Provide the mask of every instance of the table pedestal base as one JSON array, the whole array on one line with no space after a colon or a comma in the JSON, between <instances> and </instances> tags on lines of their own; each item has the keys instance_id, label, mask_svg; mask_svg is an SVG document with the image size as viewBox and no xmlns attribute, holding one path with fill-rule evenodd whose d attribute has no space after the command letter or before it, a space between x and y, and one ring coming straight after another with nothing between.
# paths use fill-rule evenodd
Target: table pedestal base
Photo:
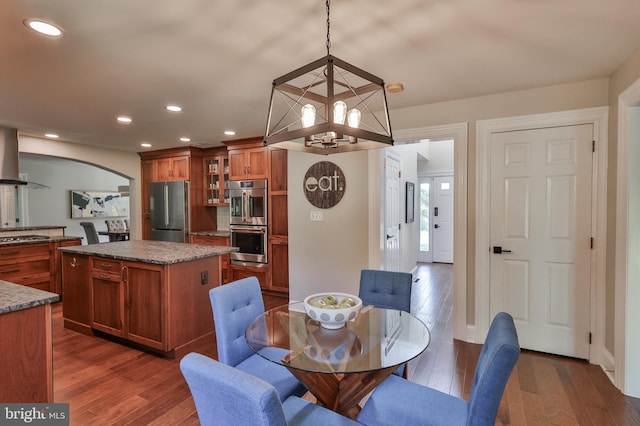
<instances>
[{"instance_id":1,"label":"table pedestal base","mask_svg":"<svg viewBox=\"0 0 640 426\"><path fill-rule=\"evenodd\" d=\"M398 367L394 366L384 369L366 372L348 373L321 373L304 371L289 367L289 371L317 398L318 404L350 418L355 419L360 411L359 402Z\"/></svg>"}]
</instances>

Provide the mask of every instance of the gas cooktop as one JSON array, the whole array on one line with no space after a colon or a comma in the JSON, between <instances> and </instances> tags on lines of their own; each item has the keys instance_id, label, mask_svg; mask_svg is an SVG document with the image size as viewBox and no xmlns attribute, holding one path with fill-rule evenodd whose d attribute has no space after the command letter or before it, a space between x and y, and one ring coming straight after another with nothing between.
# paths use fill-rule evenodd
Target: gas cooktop
<instances>
[{"instance_id":1,"label":"gas cooktop","mask_svg":"<svg viewBox=\"0 0 640 426\"><path fill-rule=\"evenodd\" d=\"M47 240L48 238L47 236L37 235L21 235L19 236L14 236L0 237L0 243L28 241Z\"/></svg>"}]
</instances>

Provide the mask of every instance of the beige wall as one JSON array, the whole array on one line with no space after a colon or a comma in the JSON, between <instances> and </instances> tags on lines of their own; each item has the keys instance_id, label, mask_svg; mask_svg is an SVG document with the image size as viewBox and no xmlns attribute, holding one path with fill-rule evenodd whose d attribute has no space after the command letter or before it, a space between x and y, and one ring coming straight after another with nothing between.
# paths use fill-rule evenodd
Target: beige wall
<instances>
[{"instance_id":1,"label":"beige wall","mask_svg":"<svg viewBox=\"0 0 640 426\"><path fill-rule=\"evenodd\" d=\"M109 149L92 146L19 135L19 152L47 155L54 157L65 158L91 164L130 179L130 214L132 234L131 239L141 239L141 221L140 157L135 153Z\"/></svg>"},{"instance_id":2,"label":"beige wall","mask_svg":"<svg viewBox=\"0 0 640 426\"><path fill-rule=\"evenodd\" d=\"M467 317L470 324L474 324L475 312L475 284L474 280L475 264L475 224L476 214L475 210L476 164L476 122L480 120L501 118L605 106L608 104L608 78L592 80L520 91L497 94L401 109L395 109L390 112L391 123L394 130L416 128L462 122L469 122L468 145L468 214Z\"/></svg>"},{"instance_id":3,"label":"beige wall","mask_svg":"<svg viewBox=\"0 0 640 426\"><path fill-rule=\"evenodd\" d=\"M290 274L290 300L302 300L310 294L328 291L344 292L358 295L360 269L368 267L368 208L369 204L368 185L368 158L367 151L353 152L329 156L289 151L288 164L288 202L289 234L288 238ZM319 161L330 161L339 166L344 174L346 181L345 193L341 201L335 206L329 209L318 209L308 202L303 191L303 179L309 167ZM320 222L310 222L310 211L321 211L324 219Z\"/></svg>"}]
</instances>

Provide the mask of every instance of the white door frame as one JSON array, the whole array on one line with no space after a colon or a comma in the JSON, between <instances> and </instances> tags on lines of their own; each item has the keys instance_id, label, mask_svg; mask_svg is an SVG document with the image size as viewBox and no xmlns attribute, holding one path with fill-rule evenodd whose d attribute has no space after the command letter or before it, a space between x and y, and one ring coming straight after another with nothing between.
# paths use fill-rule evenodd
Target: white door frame
<instances>
[{"instance_id":1,"label":"white door frame","mask_svg":"<svg viewBox=\"0 0 640 426\"><path fill-rule=\"evenodd\" d=\"M454 140L454 253L453 276L453 337L458 340L469 341L467 320L467 305L474 301L467 301L467 230L468 226L467 211L467 196L468 128L467 122L394 131L395 144L409 143L426 139L440 139L449 138ZM379 228L379 224L377 229L373 229L374 235Z\"/></svg>"},{"instance_id":2,"label":"white door frame","mask_svg":"<svg viewBox=\"0 0 640 426\"><path fill-rule=\"evenodd\" d=\"M591 259L590 328L592 335L592 345L590 356L590 363L602 364L606 359L604 351L605 302L606 244L606 181L608 149L608 107L593 108L490 120L481 120L476 123L477 146L476 215L476 269L475 273L476 295L475 342L482 343L490 325L489 300L489 291L490 271L489 267L490 245L490 142L492 133L508 131L583 124L593 124L596 143L593 166L592 195L592 234L594 241Z\"/></svg>"},{"instance_id":3,"label":"white door frame","mask_svg":"<svg viewBox=\"0 0 640 426\"><path fill-rule=\"evenodd\" d=\"M637 238L628 234L630 229L634 234L638 228L638 219L634 217L638 212L638 197L629 193L629 179L638 175L637 166L632 160L638 156L637 140L633 142L637 145L631 148L631 121L632 109L640 107L640 79L620 94L618 101L618 130L617 180L615 247L615 298L614 365L608 371L614 371L613 382L624 394L640 398L640 384L638 378L640 374L640 364L637 360L640 356L640 329L636 326L640 320L640 313L635 305L640 295L639 273L637 260L640 253Z\"/></svg>"}]
</instances>

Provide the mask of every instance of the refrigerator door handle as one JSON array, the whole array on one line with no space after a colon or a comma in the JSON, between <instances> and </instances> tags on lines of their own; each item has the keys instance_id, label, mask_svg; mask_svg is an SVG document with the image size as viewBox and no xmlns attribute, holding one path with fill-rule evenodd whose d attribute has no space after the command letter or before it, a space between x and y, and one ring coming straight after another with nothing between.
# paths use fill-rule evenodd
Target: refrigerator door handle
<instances>
[{"instance_id":1,"label":"refrigerator door handle","mask_svg":"<svg viewBox=\"0 0 640 426\"><path fill-rule=\"evenodd\" d=\"M169 226L169 190L168 185L164 184L164 200L163 204L164 210L164 216L165 226Z\"/></svg>"}]
</instances>

